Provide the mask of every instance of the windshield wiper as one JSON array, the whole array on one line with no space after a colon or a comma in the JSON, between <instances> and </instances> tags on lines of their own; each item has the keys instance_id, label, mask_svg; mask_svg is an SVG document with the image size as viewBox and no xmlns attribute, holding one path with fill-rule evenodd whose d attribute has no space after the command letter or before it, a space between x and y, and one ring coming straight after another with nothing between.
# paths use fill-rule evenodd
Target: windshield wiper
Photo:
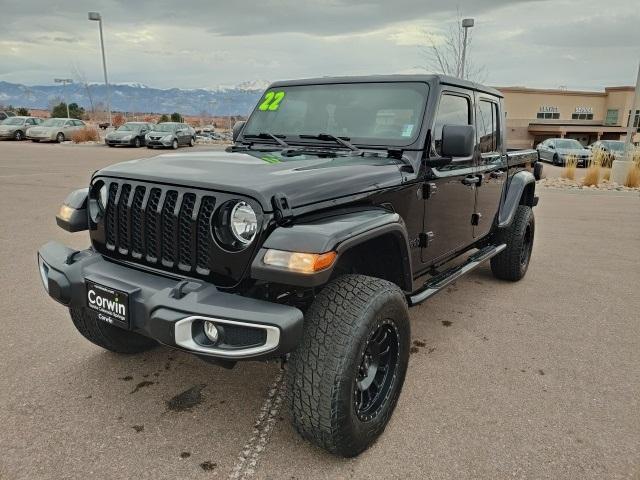
<instances>
[{"instance_id":1,"label":"windshield wiper","mask_svg":"<svg viewBox=\"0 0 640 480\"><path fill-rule=\"evenodd\" d=\"M272 139L276 141L279 145L285 148L289 148L289 144L280 138L287 138L283 135L275 134L268 132L261 132L257 134L249 134L243 135L243 138L249 138L268 139Z\"/></svg>"},{"instance_id":2,"label":"windshield wiper","mask_svg":"<svg viewBox=\"0 0 640 480\"><path fill-rule=\"evenodd\" d=\"M300 135L299 138L310 139L314 139L324 141L333 141L347 148L356 154L361 154L361 150L357 147L350 143L348 137L340 137L325 133L321 133L316 135Z\"/></svg>"}]
</instances>

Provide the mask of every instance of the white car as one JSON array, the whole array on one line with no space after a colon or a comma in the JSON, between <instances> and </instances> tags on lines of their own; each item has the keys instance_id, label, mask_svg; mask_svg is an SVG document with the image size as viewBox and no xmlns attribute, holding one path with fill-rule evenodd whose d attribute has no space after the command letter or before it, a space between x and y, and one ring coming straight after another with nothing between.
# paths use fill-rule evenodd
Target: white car
<instances>
[{"instance_id":1,"label":"white car","mask_svg":"<svg viewBox=\"0 0 640 480\"><path fill-rule=\"evenodd\" d=\"M29 128L26 132L26 138L35 142L44 141L55 141L59 143L70 139L73 133L86 127L86 125L82 120L63 118L51 118L44 121L40 125Z\"/></svg>"}]
</instances>

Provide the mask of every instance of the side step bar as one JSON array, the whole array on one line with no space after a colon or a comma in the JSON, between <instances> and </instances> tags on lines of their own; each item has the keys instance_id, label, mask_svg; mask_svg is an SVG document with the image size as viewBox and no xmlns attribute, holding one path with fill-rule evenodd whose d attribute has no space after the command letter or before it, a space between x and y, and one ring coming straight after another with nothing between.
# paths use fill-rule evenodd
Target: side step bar
<instances>
[{"instance_id":1,"label":"side step bar","mask_svg":"<svg viewBox=\"0 0 640 480\"><path fill-rule=\"evenodd\" d=\"M463 263L441 273L432 278L416 293L408 297L410 306L414 306L423 302L437 293L453 282L476 268L485 261L488 260L501 252L506 248L506 244L489 245L479 250L472 255Z\"/></svg>"}]
</instances>

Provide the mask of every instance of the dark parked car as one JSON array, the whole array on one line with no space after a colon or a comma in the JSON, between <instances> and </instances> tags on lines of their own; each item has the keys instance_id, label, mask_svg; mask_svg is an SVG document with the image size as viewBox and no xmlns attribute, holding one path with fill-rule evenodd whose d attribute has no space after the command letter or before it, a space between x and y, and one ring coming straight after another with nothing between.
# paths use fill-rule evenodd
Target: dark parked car
<instances>
[{"instance_id":1,"label":"dark parked car","mask_svg":"<svg viewBox=\"0 0 640 480\"><path fill-rule=\"evenodd\" d=\"M25 138L27 129L33 126L39 125L41 123L41 119L35 117L25 116L13 116L5 119L0 122L0 139L13 139L19 141Z\"/></svg>"},{"instance_id":2,"label":"dark parked car","mask_svg":"<svg viewBox=\"0 0 640 480\"><path fill-rule=\"evenodd\" d=\"M105 144L111 147L122 145L137 147L145 145L145 135L151 130L152 124L145 122L127 122L114 131L109 133L105 137Z\"/></svg>"},{"instance_id":3,"label":"dark parked car","mask_svg":"<svg viewBox=\"0 0 640 480\"><path fill-rule=\"evenodd\" d=\"M170 122L163 122L163 123L152 125L151 130L145 137L145 141L148 148L153 148L160 147L177 149L180 146L194 146L196 137L195 129L184 123Z\"/></svg>"},{"instance_id":4,"label":"dark parked car","mask_svg":"<svg viewBox=\"0 0 640 480\"><path fill-rule=\"evenodd\" d=\"M536 150L506 152L502 94L495 89L450 77L419 75L329 78L274 83L264 94L247 122L234 127L234 144L224 152L177 153L112 165L94 173L89 186L69 194L56 220L65 231L88 231L92 247L78 251L53 241L39 250L39 270L47 293L70 310L71 319L82 336L108 350L123 353L141 352L161 344L187 351L209 362L231 367L239 360L281 359L288 362L288 398L292 421L301 435L320 447L342 456L355 456L367 448L382 433L396 406L407 370L411 344L408 307L422 303L487 260L496 278L509 281L522 280L529 266L534 238L535 179L531 171L538 158ZM490 309L494 295L510 295L507 289L487 296L478 308ZM434 414L424 404L424 415Z\"/></svg>"},{"instance_id":5,"label":"dark parked car","mask_svg":"<svg viewBox=\"0 0 640 480\"><path fill-rule=\"evenodd\" d=\"M591 155L591 151L583 146L580 142L574 139L560 138L551 138L540 143L537 148L541 160L551 162L555 165L565 165L568 157L572 156L576 157L579 166L587 167Z\"/></svg>"}]
</instances>

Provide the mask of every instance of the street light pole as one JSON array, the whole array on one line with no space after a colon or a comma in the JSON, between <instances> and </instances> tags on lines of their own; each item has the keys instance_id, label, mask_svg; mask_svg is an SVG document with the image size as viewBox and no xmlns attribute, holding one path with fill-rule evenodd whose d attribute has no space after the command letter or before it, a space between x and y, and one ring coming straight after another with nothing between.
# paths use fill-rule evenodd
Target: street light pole
<instances>
[{"instance_id":1,"label":"street light pole","mask_svg":"<svg viewBox=\"0 0 640 480\"><path fill-rule=\"evenodd\" d=\"M629 170L632 166L633 138L640 125L634 127L636 114L640 109L640 63L639 65L635 89L635 95L634 100L629 118L626 135L624 153L621 159L617 159L612 162L611 175L611 181L621 185L625 183Z\"/></svg>"},{"instance_id":2,"label":"street light pole","mask_svg":"<svg viewBox=\"0 0 640 480\"><path fill-rule=\"evenodd\" d=\"M98 21L102 55L102 59L104 75L107 97L107 104L109 123L111 126L112 122L111 108L110 101L110 93L107 72L106 60L104 44L103 35L102 20L100 12L88 12L88 19L92 21Z\"/></svg>"},{"instance_id":3,"label":"street light pole","mask_svg":"<svg viewBox=\"0 0 640 480\"><path fill-rule=\"evenodd\" d=\"M67 118L70 118L69 105L68 99L67 99L65 94L66 90L65 86L68 84L74 83L72 79L64 78L55 78L54 81L56 83L62 83L63 85L63 97L65 101L67 113Z\"/></svg>"},{"instance_id":4,"label":"street light pole","mask_svg":"<svg viewBox=\"0 0 640 480\"><path fill-rule=\"evenodd\" d=\"M460 78L465 79L465 72L466 54L468 33L468 29L474 26L474 18L467 18L462 20L462 26L464 30L463 39L463 46L461 58L460 74Z\"/></svg>"}]
</instances>

